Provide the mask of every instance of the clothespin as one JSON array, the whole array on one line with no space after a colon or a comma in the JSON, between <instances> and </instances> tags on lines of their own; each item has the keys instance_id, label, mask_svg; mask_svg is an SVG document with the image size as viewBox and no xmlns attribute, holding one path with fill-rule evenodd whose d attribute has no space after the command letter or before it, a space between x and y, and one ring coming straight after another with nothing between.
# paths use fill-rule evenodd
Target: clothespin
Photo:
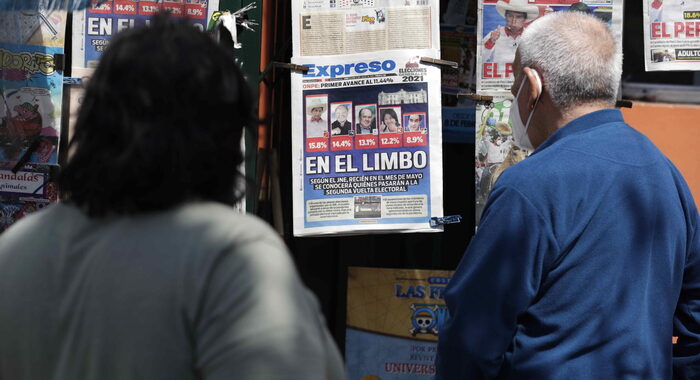
<instances>
[{"instance_id":1,"label":"clothespin","mask_svg":"<svg viewBox=\"0 0 700 380\"><path fill-rule=\"evenodd\" d=\"M438 59L427 57L420 57L420 62L423 63L428 63L433 64L450 67L456 69L458 68L458 64L457 62Z\"/></svg>"},{"instance_id":2,"label":"clothespin","mask_svg":"<svg viewBox=\"0 0 700 380\"><path fill-rule=\"evenodd\" d=\"M455 95L459 97L464 97L468 99L474 100L480 102L492 102L493 100L493 96L482 95L471 93L459 93Z\"/></svg>"},{"instance_id":3,"label":"clothespin","mask_svg":"<svg viewBox=\"0 0 700 380\"><path fill-rule=\"evenodd\" d=\"M82 83L82 78L78 77L64 77L63 80L63 84L66 85L81 85Z\"/></svg>"},{"instance_id":4,"label":"clothespin","mask_svg":"<svg viewBox=\"0 0 700 380\"><path fill-rule=\"evenodd\" d=\"M309 71L310 67L308 66L282 62L272 61L272 66L278 68L282 68L291 70L296 71L302 71L300 72L306 73Z\"/></svg>"},{"instance_id":5,"label":"clothespin","mask_svg":"<svg viewBox=\"0 0 700 380\"><path fill-rule=\"evenodd\" d=\"M461 215L449 215L451 216L437 217L431 217L430 220L430 225L433 229L434 228L440 225L460 223L461 221Z\"/></svg>"}]
</instances>

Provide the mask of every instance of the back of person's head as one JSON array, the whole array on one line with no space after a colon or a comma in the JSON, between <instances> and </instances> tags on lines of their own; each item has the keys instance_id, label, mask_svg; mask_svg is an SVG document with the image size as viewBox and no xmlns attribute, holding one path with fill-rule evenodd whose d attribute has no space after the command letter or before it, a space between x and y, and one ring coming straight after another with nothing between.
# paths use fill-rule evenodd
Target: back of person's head
<instances>
[{"instance_id":1,"label":"back of person's head","mask_svg":"<svg viewBox=\"0 0 700 380\"><path fill-rule=\"evenodd\" d=\"M72 154L59 179L63 199L83 209L91 216L102 216L110 214L133 214L166 209L191 200L207 200L232 204L242 197L239 184L243 177L237 170L242 161L241 138L244 129L253 119L253 108L250 90L231 53L223 49L209 36L185 21L180 21L161 14L153 18L148 26L125 30L113 38L88 85L70 146Z\"/></svg>"},{"instance_id":2,"label":"back of person's head","mask_svg":"<svg viewBox=\"0 0 700 380\"><path fill-rule=\"evenodd\" d=\"M622 68L622 55L619 43L607 26L595 17L579 12L553 12L535 21L524 30L518 50L522 67L530 67L536 70L542 75L545 89L549 92L552 102L559 108L565 111L578 104L597 103L615 104Z\"/></svg>"}]
</instances>

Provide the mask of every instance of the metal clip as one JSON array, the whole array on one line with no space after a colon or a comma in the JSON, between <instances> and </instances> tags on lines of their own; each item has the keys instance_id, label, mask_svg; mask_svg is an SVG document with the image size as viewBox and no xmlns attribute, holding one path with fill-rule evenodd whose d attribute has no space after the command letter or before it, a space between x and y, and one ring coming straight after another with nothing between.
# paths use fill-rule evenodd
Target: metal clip
<instances>
[{"instance_id":1,"label":"metal clip","mask_svg":"<svg viewBox=\"0 0 700 380\"><path fill-rule=\"evenodd\" d=\"M460 223L462 218L461 215L449 215L451 216L437 217L431 217L430 220L430 225L433 229L434 228L440 225Z\"/></svg>"},{"instance_id":2,"label":"metal clip","mask_svg":"<svg viewBox=\"0 0 700 380\"><path fill-rule=\"evenodd\" d=\"M423 63L429 63L444 66L450 67L456 69L458 68L458 64L457 62L438 59L427 57L420 57L420 62Z\"/></svg>"}]
</instances>

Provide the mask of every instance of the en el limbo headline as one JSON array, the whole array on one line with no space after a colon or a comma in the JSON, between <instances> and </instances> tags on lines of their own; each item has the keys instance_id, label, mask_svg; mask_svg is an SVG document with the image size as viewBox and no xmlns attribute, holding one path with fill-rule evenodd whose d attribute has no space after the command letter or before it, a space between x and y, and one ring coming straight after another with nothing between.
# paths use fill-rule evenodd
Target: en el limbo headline
<instances>
[{"instance_id":1,"label":"en el limbo headline","mask_svg":"<svg viewBox=\"0 0 700 380\"><path fill-rule=\"evenodd\" d=\"M426 167L428 163L426 151L418 150L414 152L401 151L388 153L384 152L366 153L362 154L361 167L355 162L352 155L335 155L331 162L330 156L308 156L305 160L305 175L336 173L348 173L359 172L361 168L362 172L418 169L422 169ZM333 171L331 171L331 164L333 164Z\"/></svg>"}]
</instances>

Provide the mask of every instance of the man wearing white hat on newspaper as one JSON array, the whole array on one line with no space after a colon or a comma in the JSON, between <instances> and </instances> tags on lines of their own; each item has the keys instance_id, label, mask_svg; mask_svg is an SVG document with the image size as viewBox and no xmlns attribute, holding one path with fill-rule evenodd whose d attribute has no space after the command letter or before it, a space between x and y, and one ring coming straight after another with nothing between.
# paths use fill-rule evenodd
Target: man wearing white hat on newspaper
<instances>
[{"instance_id":1,"label":"man wearing white hat on newspaper","mask_svg":"<svg viewBox=\"0 0 700 380\"><path fill-rule=\"evenodd\" d=\"M527 23L531 22L538 17L539 11L537 6L528 4L527 0L499 0L496 4L496 11L507 21L505 26L500 25L489 33L484 40L483 49L483 62L494 62L498 63L498 72L502 74L505 68L505 64L512 62L520 40L520 37Z\"/></svg>"},{"instance_id":2,"label":"man wearing white hat on newspaper","mask_svg":"<svg viewBox=\"0 0 700 380\"><path fill-rule=\"evenodd\" d=\"M316 97L309 97L307 100L306 110L309 117L307 120L306 129L306 138L315 137L328 137L328 125L327 121L324 117L326 109L326 103L323 99Z\"/></svg>"}]
</instances>

